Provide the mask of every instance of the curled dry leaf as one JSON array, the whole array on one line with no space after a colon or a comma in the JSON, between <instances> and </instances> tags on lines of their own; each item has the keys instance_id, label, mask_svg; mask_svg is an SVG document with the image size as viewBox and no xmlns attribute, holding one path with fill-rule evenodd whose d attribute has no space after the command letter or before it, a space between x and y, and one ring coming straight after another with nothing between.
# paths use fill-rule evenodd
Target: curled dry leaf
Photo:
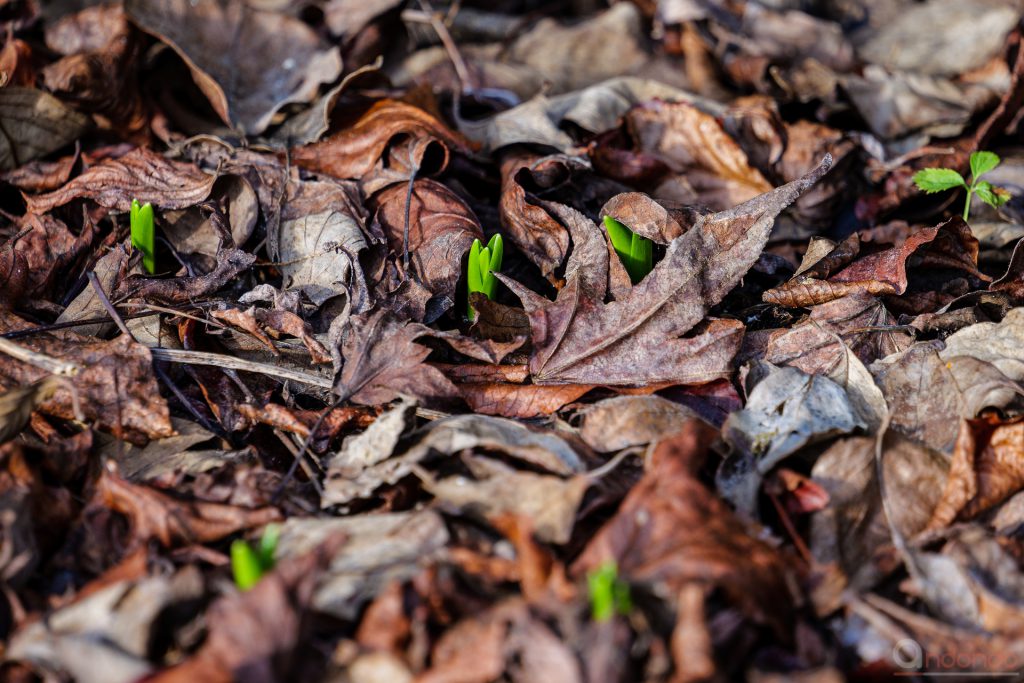
<instances>
[{"instance_id":1,"label":"curled dry leaf","mask_svg":"<svg viewBox=\"0 0 1024 683\"><path fill-rule=\"evenodd\" d=\"M953 457L948 479L941 500L935 509L929 528L937 528L947 526L957 519L970 519L1008 499L1024 487L1024 422L1018 420L1003 422L993 415L974 420L963 420L953 451Z\"/></svg>"},{"instance_id":2,"label":"curled dry leaf","mask_svg":"<svg viewBox=\"0 0 1024 683\"><path fill-rule=\"evenodd\" d=\"M88 129L90 123L88 118L67 106L50 94L35 89L19 87L0 88L0 170L7 171L57 150L74 141Z\"/></svg>"},{"instance_id":3,"label":"curled dry leaf","mask_svg":"<svg viewBox=\"0 0 1024 683\"><path fill-rule=\"evenodd\" d=\"M852 241L843 242L802 274L779 287L766 291L762 297L765 302L794 307L822 304L851 294L862 293L877 295L906 293L910 279L908 269L915 266L921 274L928 274L930 269L945 271L959 271L982 281L991 280L977 270L978 242L965 222L960 217L954 217L935 227L916 230L899 246L862 256L845 267L837 268L855 254Z\"/></svg>"},{"instance_id":4,"label":"curled dry leaf","mask_svg":"<svg viewBox=\"0 0 1024 683\"><path fill-rule=\"evenodd\" d=\"M95 224L87 217L77 236L73 234L62 221L50 215L39 215L28 213L17 221L18 230L29 230L12 246L17 255L23 256L27 274L23 294L29 296L44 297L63 294L67 283L67 276L89 251L96 234Z\"/></svg>"},{"instance_id":5,"label":"curled dry leaf","mask_svg":"<svg viewBox=\"0 0 1024 683\"><path fill-rule=\"evenodd\" d=\"M324 46L311 28L293 17L252 7L242 0L128 0L124 9L138 26L171 46L188 65L195 81L223 121L250 135L259 134L266 129L277 110L287 103L313 100L320 84L332 82L341 72L342 64L337 48Z\"/></svg>"},{"instance_id":6,"label":"curled dry leaf","mask_svg":"<svg viewBox=\"0 0 1024 683\"><path fill-rule=\"evenodd\" d=\"M486 240L477 219L467 204L444 185L432 179L415 180L411 196L406 185L394 185L380 192L373 200L376 207L375 220L379 225L396 260L401 262L408 252L410 270L433 296L428 310L431 317L435 318L454 304L457 286L462 273L462 257L472 246L474 239ZM408 216L408 242L404 239Z\"/></svg>"},{"instance_id":7,"label":"curled dry leaf","mask_svg":"<svg viewBox=\"0 0 1024 683\"><path fill-rule=\"evenodd\" d=\"M552 414L567 404L576 400L595 387L591 385L572 385L550 386L497 383L461 383L457 385L461 395L474 412L484 414L523 419L535 418Z\"/></svg>"},{"instance_id":8,"label":"curled dry leaf","mask_svg":"<svg viewBox=\"0 0 1024 683\"><path fill-rule=\"evenodd\" d=\"M91 167L58 190L46 194L25 198L31 212L44 214L77 198L88 198L107 208L128 212L133 199L164 209L183 209L203 201L211 193L216 177L205 173L192 164L170 160L146 148L137 148L119 158L105 160Z\"/></svg>"},{"instance_id":9,"label":"curled dry leaf","mask_svg":"<svg viewBox=\"0 0 1024 683\"><path fill-rule=\"evenodd\" d=\"M671 242L664 259L622 299L604 304L609 256L603 233L594 224L576 211L549 203L544 206L567 225L575 246L566 271L566 283L552 303L504 275L497 275L522 301L530 319L533 348L529 365L535 384L572 384L640 385L667 381L696 384L727 376L744 328L735 321L713 321L690 337L683 336L700 323L708 311L734 287L759 257L777 215L828 170L831 160L828 156L817 169L805 177L724 212L704 216L691 230Z\"/></svg>"},{"instance_id":10,"label":"curled dry leaf","mask_svg":"<svg viewBox=\"0 0 1024 683\"><path fill-rule=\"evenodd\" d=\"M291 160L301 168L342 179L359 179L371 172L391 145L401 140L414 140L423 143L436 142L443 158L429 170L436 172L447 166L449 152L453 150L468 151L470 145L461 135L451 130L427 112L406 103L385 99L376 103L353 123L319 142L291 150ZM421 149L420 162L432 145L426 144Z\"/></svg>"},{"instance_id":11,"label":"curled dry leaf","mask_svg":"<svg viewBox=\"0 0 1024 683\"><path fill-rule=\"evenodd\" d=\"M281 513L275 508L247 509L235 506L214 503L180 501L145 485L132 484L121 477L113 463L108 461L96 485L95 503L126 515L132 524L132 543L144 543L152 539L169 548L184 544L212 542L242 530L261 526L281 519Z\"/></svg>"},{"instance_id":12,"label":"curled dry leaf","mask_svg":"<svg viewBox=\"0 0 1024 683\"><path fill-rule=\"evenodd\" d=\"M526 187L534 187L551 175L550 168L558 166L558 157L542 157L516 149L502 157L501 168L501 194L499 208L503 231L522 253L540 268L542 276L549 277L562 263L569 248L569 236L564 227L532 199ZM547 173L537 166L546 166Z\"/></svg>"},{"instance_id":13,"label":"curled dry leaf","mask_svg":"<svg viewBox=\"0 0 1024 683\"><path fill-rule=\"evenodd\" d=\"M696 583L707 590L721 589L730 603L737 605L746 617L760 623L767 623L784 632L791 599L786 579L787 569L781 555L772 547L748 534L744 526L727 505L705 488L695 476L716 431L692 420L678 433L661 441L656 448L642 479L629 493L616 514L596 535L573 566L573 572L578 575L597 567L607 560L615 560L621 576L631 581L654 584L674 598L687 584Z\"/></svg>"},{"instance_id":14,"label":"curled dry leaf","mask_svg":"<svg viewBox=\"0 0 1024 683\"><path fill-rule=\"evenodd\" d=\"M138 275L129 276L120 282L113 296L120 300L136 299L167 304L181 304L209 295L233 280L252 266L256 259L255 255L236 249L225 249L218 252L216 267L211 272L204 275L186 276L168 279L159 279Z\"/></svg>"},{"instance_id":15,"label":"curled dry leaf","mask_svg":"<svg viewBox=\"0 0 1024 683\"><path fill-rule=\"evenodd\" d=\"M672 174L653 191L654 196L690 204L701 203L719 212L771 191L772 186L757 169L751 166L744 151L724 130L716 119L692 104L655 101L637 106L625 114L623 126L632 140L634 150L662 161Z\"/></svg>"}]
</instances>

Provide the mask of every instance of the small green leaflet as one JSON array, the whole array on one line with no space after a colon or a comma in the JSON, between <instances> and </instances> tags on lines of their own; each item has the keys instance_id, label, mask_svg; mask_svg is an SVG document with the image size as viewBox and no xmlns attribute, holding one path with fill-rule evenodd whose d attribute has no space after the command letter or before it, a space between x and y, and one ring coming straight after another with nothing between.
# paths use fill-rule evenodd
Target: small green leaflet
<instances>
[{"instance_id":1,"label":"small green leaflet","mask_svg":"<svg viewBox=\"0 0 1024 683\"><path fill-rule=\"evenodd\" d=\"M973 153L970 158L970 166L973 180L977 181L980 176L996 168L1000 162L1000 157L995 153L988 151L978 151Z\"/></svg>"},{"instance_id":2,"label":"small green leaflet","mask_svg":"<svg viewBox=\"0 0 1024 683\"><path fill-rule=\"evenodd\" d=\"M967 184L961 175L956 170L941 168L926 168L914 174L913 179L918 188L928 194L940 192L959 187L967 188Z\"/></svg>"},{"instance_id":3,"label":"small green leaflet","mask_svg":"<svg viewBox=\"0 0 1024 683\"><path fill-rule=\"evenodd\" d=\"M987 181L980 181L975 188L975 193L980 199L994 208L998 208L1007 202L1010 197L1008 193L1000 188L995 188Z\"/></svg>"}]
</instances>

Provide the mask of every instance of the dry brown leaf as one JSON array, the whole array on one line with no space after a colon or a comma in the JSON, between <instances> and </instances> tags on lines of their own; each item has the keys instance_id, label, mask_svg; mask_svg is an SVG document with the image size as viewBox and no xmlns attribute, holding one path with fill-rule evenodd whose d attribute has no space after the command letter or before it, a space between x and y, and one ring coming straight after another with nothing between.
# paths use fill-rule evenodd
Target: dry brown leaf
<instances>
[{"instance_id":1,"label":"dry brown leaf","mask_svg":"<svg viewBox=\"0 0 1024 683\"><path fill-rule=\"evenodd\" d=\"M759 171L750 165L746 155L715 118L690 104L654 101L634 108L627 113L623 124L631 137L635 150L652 156L664 162L673 174L654 191L654 196L689 204L700 203L720 212L772 190L772 186Z\"/></svg>"},{"instance_id":2,"label":"dry brown leaf","mask_svg":"<svg viewBox=\"0 0 1024 683\"><path fill-rule=\"evenodd\" d=\"M173 431L169 417L167 404L161 396L152 372L152 358L148 349L125 336L109 341L100 341L66 332L58 334L48 333L38 334L19 342L27 348L54 358L78 364L81 368L80 372L59 388L51 399L40 407L43 412L65 419L75 419L75 400L68 388L73 387L78 394L77 401L85 418L97 421L104 429L133 442L144 442L146 438L158 438L171 435ZM0 385L11 388L36 382L46 375L45 371L24 363L12 361L4 357L0 363ZM0 318L0 332L7 332L26 327L24 322L8 316Z\"/></svg>"},{"instance_id":3,"label":"dry brown leaf","mask_svg":"<svg viewBox=\"0 0 1024 683\"><path fill-rule=\"evenodd\" d=\"M67 106L51 95L42 91L23 87L0 87L0 170L7 171L57 150L72 142L88 129L90 123L88 118Z\"/></svg>"},{"instance_id":4,"label":"dry brown leaf","mask_svg":"<svg viewBox=\"0 0 1024 683\"><path fill-rule=\"evenodd\" d=\"M160 279L139 275L132 275L121 281L114 293L114 298L121 300L137 299L167 304L181 304L209 295L236 278L251 267L256 260L256 255L237 249L223 249L218 253L216 267L206 275L184 276L168 279Z\"/></svg>"},{"instance_id":5,"label":"dry brown leaf","mask_svg":"<svg viewBox=\"0 0 1024 683\"><path fill-rule=\"evenodd\" d=\"M591 385L573 385L547 386L495 383L462 383L457 386L461 395L475 412L482 414L524 419L550 415L565 405L576 400L595 387Z\"/></svg>"},{"instance_id":6,"label":"dry brown leaf","mask_svg":"<svg viewBox=\"0 0 1024 683\"><path fill-rule=\"evenodd\" d=\"M694 420L688 423L682 431L659 442L643 477L629 493L616 514L593 538L573 567L573 573L580 575L611 559L616 562L621 576L629 580L657 585L674 598L688 585L696 584L708 590L717 588L751 620L772 625L784 633L791 606L786 577L787 569L780 554L770 546L750 535L728 506L704 487L695 476L716 431Z\"/></svg>"},{"instance_id":7,"label":"dry brown leaf","mask_svg":"<svg viewBox=\"0 0 1024 683\"><path fill-rule=\"evenodd\" d=\"M777 215L828 170L831 160L827 157L815 171L804 178L724 212L704 216L695 227L671 243L664 259L623 298L604 304L610 255L603 233L587 218L569 208L549 203L544 206L566 224L575 243L566 274L567 283L552 303L502 274L497 276L521 298L531 322L533 349L530 361L530 371L536 384L582 384L639 385L669 381L684 384L698 384L726 376L742 335L743 325L734 321L714 320L690 337L683 337L702 321L708 310L734 287L759 257Z\"/></svg>"},{"instance_id":8,"label":"dry brown leaf","mask_svg":"<svg viewBox=\"0 0 1024 683\"><path fill-rule=\"evenodd\" d=\"M430 168L436 172L447 166L449 151L454 150L467 151L470 145L462 136L448 129L445 125L423 110L405 103L386 99L377 102L353 123L319 142L291 150L291 160L301 168L343 179L358 179L370 173L391 145L401 140L411 139L422 143L436 142L444 154L439 167Z\"/></svg>"},{"instance_id":9,"label":"dry brown leaf","mask_svg":"<svg viewBox=\"0 0 1024 683\"><path fill-rule=\"evenodd\" d=\"M428 179L415 181L410 198L406 185L394 185L376 195L373 202L376 209L375 220L383 232L396 261L402 262L408 249L410 271L433 296L428 305L428 318L433 319L454 305L457 286L462 273L462 257L472 246L474 239L486 240L475 214L463 200L441 183ZM408 214L408 243L405 238L407 210Z\"/></svg>"},{"instance_id":10,"label":"dry brown leaf","mask_svg":"<svg viewBox=\"0 0 1024 683\"><path fill-rule=\"evenodd\" d=\"M148 486L133 484L120 477L114 462L108 462L96 485L95 503L126 515L132 526L132 538L135 543L144 543L152 539L169 548L183 544L206 543L219 540L238 531L261 526L281 519L281 513L275 508L246 509L236 506L213 503L180 501Z\"/></svg>"},{"instance_id":11,"label":"dry brown leaf","mask_svg":"<svg viewBox=\"0 0 1024 683\"><path fill-rule=\"evenodd\" d=\"M962 420L954 449L950 472L942 497L935 509L929 528L946 527L957 519L971 519L1006 500L1024 487L1024 421L1018 420L1003 423L997 416L985 416L978 420Z\"/></svg>"},{"instance_id":12,"label":"dry brown leaf","mask_svg":"<svg viewBox=\"0 0 1024 683\"><path fill-rule=\"evenodd\" d=\"M88 198L107 208L128 212L133 199L164 209L183 209L203 201L211 193L216 177L205 173L192 164L170 160L146 148L138 148L116 159L108 159L89 168L61 188L50 193L25 198L32 213L44 214L75 199Z\"/></svg>"},{"instance_id":13,"label":"dry brown leaf","mask_svg":"<svg viewBox=\"0 0 1024 683\"><path fill-rule=\"evenodd\" d=\"M343 398L367 405L377 405L388 402L402 395L416 396L428 401L444 404L459 396L458 389L438 370L423 362L430 353L430 349L415 342L420 337L431 334L432 330L418 323L397 321L387 310L382 309L366 316L353 316L341 342L342 368L336 380L334 391Z\"/></svg>"},{"instance_id":14,"label":"dry brown leaf","mask_svg":"<svg viewBox=\"0 0 1024 683\"><path fill-rule=\"evenodd\" d=\"M192 70L193 78L223 121L249 135L259 134L266 129L277 110L287 103L313 100L320 84L332 82L341 72L342 64L337 48L324 46L311 28L295 18L254 8L242 0L128 0L124 9L138 26L171 46Z\"/></svg>"},{"instance_id":15,"label":"dry brown leaf","mask_svg":"<svg viewBox=\"0 0 1024 683\"><path fill-rule=\"evenodd\" d=\"M552 175L559 165L557 157L542 157L516 148L501 159L501 191L499 208L503 233L522 253L540 268L542 276L549 277L562 264L569 247L569 236L564 227L539 205L528 191L526 186L544 189L544 179Z\"/></svg>"}]
</instances>

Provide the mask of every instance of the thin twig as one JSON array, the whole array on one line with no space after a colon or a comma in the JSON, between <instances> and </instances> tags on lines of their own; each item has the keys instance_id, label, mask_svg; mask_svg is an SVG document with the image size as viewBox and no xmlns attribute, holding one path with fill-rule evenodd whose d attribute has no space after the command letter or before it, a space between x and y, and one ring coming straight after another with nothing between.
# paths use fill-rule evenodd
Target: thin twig
<instances>
[{"instance_id":1,"label":"thin twig","mask_svg":"<svg viewBox=\"0 0 1024 683\"><path fill-rule=\"evenodd\" d=\"M106 316L36 326L31 328L0 334L0 338L9 339L14 339L31 336L37 334L71 328L97 324L104 324L112 322L110 316ZM159 314L154 312L145 311L121 316L126 320L152 316Z\"/></svg>"},{"instance_id":2,"label":"thin twig","mask_svg":"<svg viewBox=\"0 0 1024 683\"><path fill-rule=\"evenodd\" d=\"M58 359L42 354L0 337L0 351L16 359L56 375L65 376L74 376L79 372L80 366L73 362Z\"/></svg>"},{"instance_id":3,"label":"thin twig","mask_svg":"<svg viewBox=\"0 0 1024 683\"><path fill-rule=\"evenodd\" d=\"M134 341L137 341L132 333L126 325L124 321L107 296L94 270L92 270L87 273L88 280L100 302L111 318L121 331L124 334Z\"/></svg>"},{"instance_id":4,"label":"thin twig","mask_svg":"<svg viewBox=\"0 0 1024 683\"><path fill-rule=\"evenodd\" d=\"M261 374L329 390L333 388L333 382L330 378L315 374L269 364L255 362L226 355L207 352L161 348L150 348L151 354L156 359L176 363L191 364L233 369Z\"/></svg>"},{"instance_id":5,"label":"thin twig","mask_svg":"<svg viewBox=\"0 0 1024 683\"><path fill-rule=\"evenodd\" d=\"M401 15L402 20L416 23L429 24L435 31L442 43L452 63L461 86L461 91L465 93L473 93L473 88L468 68L440 13L434 10L428 3L421 0L420 4L423 10L404 10Z\"/></svg>"}]
</instances>

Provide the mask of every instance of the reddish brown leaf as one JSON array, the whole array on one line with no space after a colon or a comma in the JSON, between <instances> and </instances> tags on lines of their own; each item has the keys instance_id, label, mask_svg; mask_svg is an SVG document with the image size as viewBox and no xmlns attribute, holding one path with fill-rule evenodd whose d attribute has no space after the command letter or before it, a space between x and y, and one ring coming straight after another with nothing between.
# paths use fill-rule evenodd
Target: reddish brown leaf
<instances>
[{"instance_id":1,"label":"reddish brown leaf","mask_svg":"<svg viewBox=\"0 0 1024 683\"><path fill-rule=\"evenodd\" d=\"M470 144L461 136L421 109L395 100L380 100L364 113L351 125L319 142L292 150L291 160L301 168L343 179L359 179L371 171L397 137L421 141L432 140L437 142L445 155L438 170L442 170L447 164L449 150L467 150Z\"/></svg>"},{"instance_id":2,"label":"reddish brown leaf","mask_svg":"<svg viewBox=\"0 0 1024 683\"><path fill-rule=\"evenodd\" d=\"M159 279L138 275L129 276L120 282L114 294L115 298L119 300L140 299L146 301L170 304L180 304L206 296L216 291L251 267L256 259L255 255L236 249L223 249L218 253L216 268L206 275L186 276L169 279Z\"/></svg>"},{"instance_id":3,"label":"reddish brown leaf","mask_svg":"<svg viewBox=\"0 0 1024 683\"><path fill-rule=\"evenodd\" d=\"M660 442L641 481L630 491L616 515L596 534L572 568L578 576L610 559L616 562L621 575L628 580L658 585L670 595L677 597L686 585L697 584L709 590L717 588L749 618L782 629L788 620L790 601L786 578L787 570L781 556L772 547L749 535L741 522L723 502L708 491L695 475L711 442L718 432L692 420L681 432Z\"/></svg>"},{"instance_id":4,"label":"reddish brown leaf","mask_svg":"<svg viewBox=\"0 0 1024 683\"><path fill-rule=\"evenodd\" d=\"M1024 487L1024 421L1018 420L1003 422L993 415L974 420L962 420L955 445L948 479L941 499L934 512L928 528L939 528L947 526L957 519L971 519L1004 501Z\"/></svg>"},{"instance_id":5,"label":"reddish brown leaf","mask_svg":"<svg viewBox=\"0 0 1024 683\"><path fill-rule=\"evenodd\" d=\"M701 203L719 212L768 192L773 188L759 171L750 165L745 154L714 117L687 103L668 103L655 101L634 108L627 113L623 124L632 139L635 150L655 157L667 165L673 174L654 191L655 196L685 203Z\"/></svg>"},{"instance_id":6,"label":"reddish brown leaf","mask_svg":"<svg viewBox=\"0 0 1024 683\"><path fill-rule=\"evenodd\" d=\"M416 323L400 323L387 311L382 309L365 316L353 316L341 342L342 367L335 384L335 392L343 398L367 405L376 405L388 402L404 394L444 404L459 396L458 389L438 370L423 362L430 353L430 349L415 342L418 338L431 333L431 329Z\"/></svg>"},{"instance_id":7,"label":"reddish brown leaf","mask_svg":"<svg viewBox=\"0 0 1024 683\"><path fill-rule=\"evenodd\" d=\"M25 198L31 212L42 214L78 198L89 198L103 206L120 211L129 211L133 199L164 209L182 209L203 201L210 193L217 177L204 173L192 164L170 160L146 148L138 148L119 158L105 160L87 170L61 188L51 193Z\"/></svg>"},{"instance_id":8,"label":"reddish brown leaf","mask_svg":"<svg viewBox=\"0 0 1024 683\"><path fill-rule=\"evenodd\" d=\"M684 384L697 384L726 376L739 345L744 326L734 321L712 321L689 337L682 336L696 327L710 308L724 297L756 261L769 235L776 215L827 171L831 160L827 156L820 167L804 178L725 212L705 216L694 228L672 242L664 259L623 298L604 304L609 256L605 235L590 221L572 209L548 203L544 206L566 223L575 246L567 270L567 283L552 303L507 277L497 276L521 298L531 322L533 348L529 368L536 384L583 384L638 385L668 381Z\"/></svg>"},{"instance_id":9,"label":"reddish brown leaf","mask_svg":"<svg viewBox=\"0 0 1024 683\"><path fill-rule=\"evenodd\" d=\"M458 386L461 395L475 412L492 415L523 419L549 415L593 389L594 385L573 385L547 386L491 383L487 384L467 383Z\"/></svg>"},{"instance_id":10,"label":"reddish brown leaf","mask_svg":"<svg viewBox=\"0 0 1024 683\"><path fill-rule=\"evenodd\" d=\"M97 483L95 503L128 516L132 526L132 538L135 543L144 543L152 538L167 548L183 544L204 543L215 541L242 530L260 526L281 519L281 513L275 508L247 509L235 506L212 503L180 501L147 486L133 484L121 478L114 463L108 462Z\"/></svg>"},{"instance_id":11,"label":"reddish brown leaf","mask_svg":"<svg viewBox=\"0 0 1024 683\"><path fill-rule=\"evenodd\" d=\"M563 262L569 246L569 236L564 227L547 212L527 191L525 186L536 187L545 174L537 171L536 164L545 162L540 155L524 153L520 151L507 154L501 160L501 192L499 208L503 232L522 253L540 268L542 276L549 277Z\"/></svg>"},{"instance_id":12,"label":"reddish brown leaf","mask_svg":"<svg viewBox=\"0 0 1024 683\"><path fill-rule=\"evenodd\" d=\"M445 186L433 180L416 180L407 206L407 186L395 185L378 194L374 199L376 210L375 220L379 224L396 259L401 262L408 248L410 268L438 302L431 309L438 314L454 305L456 288L462 273L462 255L469 251L475 238L484 241L484 235L474 213L461 199ZM407 209L409 216L407 245L405 236Z\"/></svg>"}]
</instances>

